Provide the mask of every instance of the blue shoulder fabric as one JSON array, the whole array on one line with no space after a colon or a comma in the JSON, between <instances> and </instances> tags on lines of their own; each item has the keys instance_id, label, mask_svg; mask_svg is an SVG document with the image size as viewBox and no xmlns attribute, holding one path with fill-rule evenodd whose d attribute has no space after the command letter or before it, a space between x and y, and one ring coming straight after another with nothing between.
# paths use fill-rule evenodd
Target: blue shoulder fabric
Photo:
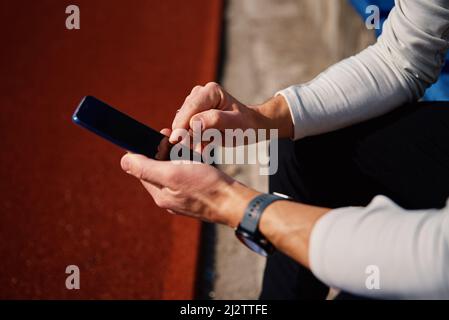
<instances>
[{"instance_id":1,"label":"blue shoulder fabric","mask_svg":"<svg viewBox=\"0 0 449 320\"><path fill-rule=\"evenodd\" d=\"M381 29L375 30L377 38L382 32L382 27L384 22L388 16L389 13L394 6L394 0L349 0L350 3L361 17L365 21L371 13L370 12L366 13L366 8L371 5L375 5L379 7L380 11L380 21ZM438 81L427 90L422 100L431 101L449 101L449 53L446 58L446 63L443 69Z\"/></svg>"}]
</instances>

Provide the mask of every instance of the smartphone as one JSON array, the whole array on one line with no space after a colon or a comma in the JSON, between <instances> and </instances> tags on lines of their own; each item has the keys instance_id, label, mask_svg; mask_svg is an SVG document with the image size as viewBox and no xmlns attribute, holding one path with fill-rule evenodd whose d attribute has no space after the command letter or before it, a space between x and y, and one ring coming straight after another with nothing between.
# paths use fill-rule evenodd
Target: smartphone
<instances>
[{"instance_id":1,"label":"smartphone","mask_svg":"<svg viewBox=\"0 0 449 320\"><path fill-rule=\"evenodd\" d=\"M141 154L154 159L158 151L158 147L162 140L165 136L153 129L143 124L123 113L94 97L90 96L86 96L82 100L73 115L73 122L85 128L111 142L126 150L134 153Z\"/></svg>"}]
</instances>

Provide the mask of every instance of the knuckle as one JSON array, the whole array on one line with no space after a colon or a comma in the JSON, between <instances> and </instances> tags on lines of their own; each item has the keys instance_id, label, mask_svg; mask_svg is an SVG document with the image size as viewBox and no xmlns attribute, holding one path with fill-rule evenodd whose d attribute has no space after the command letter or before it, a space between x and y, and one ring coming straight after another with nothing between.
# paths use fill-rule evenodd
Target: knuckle
<instances>
[{"instance_id":1,"label":"knuckle","mask_svg":"<svg viewBox=\"0 0 449 320\"><path fill-rule=\"evenodd\" d=\"M210 82L208 83L207 83L205 87L209 92L216 93L220 92L221 88L219 84L215 82Z\"/></svg>"},{"instance_id":2,"label":"knuckle","mask_svg":"<svg viewBox=\"0 0 449 320\"><path fill-rule=\"evenodd\" d=\"M199 90L203 88L202 86L198 85L194 87L193 88L191 91L190 95L192 95L199 91Z\"/></svg>"},{"instance_id":3,"label":"knuckle","mask_svg":"<svg viewBox=\"0 0 449 320\"><path fill-rule=\"evenodd\" d=\"M209 99L211 99L215 105L215 107L218 107L222 102L224 98L225 94L225 92L219 84L215 82L209 82L206 86L207 90L208 88L208 93Z\"/></svg>"},{"instance_id":4,"label":"knuckle","mask_svg":"<svg viewBox=\"0 0 449 320\"><path fill-rule=\"evenodd\" d=\"M215 88L219 87L219 84L215 82L208 82L205 87L208 88Z\"/></svg>"}]
</instances>

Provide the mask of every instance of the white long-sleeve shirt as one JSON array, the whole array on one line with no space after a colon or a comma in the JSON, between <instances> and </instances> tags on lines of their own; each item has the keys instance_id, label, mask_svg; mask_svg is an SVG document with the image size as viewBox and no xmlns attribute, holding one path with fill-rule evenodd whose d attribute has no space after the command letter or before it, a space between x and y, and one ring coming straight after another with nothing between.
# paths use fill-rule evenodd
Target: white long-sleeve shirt
<instances>
[{"instance_id":1,"label":"white long-sleeve shirt","mask_svg":"<svg viewBox=\"0 0 449 320\"><path fill-rule=\"evenodd\" d=\"M396 0L396 4L385 24L383 33L376 43L358 54L332 66L309 83L290 87L279 92L288 102L294 124L295 139L327 132L341 128L384 114L405 103L419 99L428 87L438 79L449 45L449 0ZM310 244L311 269L318 278L329 285L356 294L380 298L449 298L449 204L442 210L407 211L397 206L387 198L377 196L367 208L353 207L333 210L319 220L313 229Z\"/></svg>"}]
</instances>

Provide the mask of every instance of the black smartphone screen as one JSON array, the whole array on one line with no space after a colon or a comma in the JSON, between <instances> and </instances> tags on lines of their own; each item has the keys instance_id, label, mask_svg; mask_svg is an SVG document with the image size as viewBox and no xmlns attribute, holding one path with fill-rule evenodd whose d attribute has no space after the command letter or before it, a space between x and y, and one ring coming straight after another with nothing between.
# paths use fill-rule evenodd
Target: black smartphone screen
<instances>
[{"instance_id":1,"label":"black smartphone screen","mask_svg":"<svg viewBox=\"0 0 449 320\"><path fill-rule=\"evenodd\" d=\"M73 115L73 121L77 124L95 133L128 151L144 155L150 158L154 158L156 154L159 145L164 136L160 133L139 122L92 96L85 96Z\"/></svg>"}]
</instances>

